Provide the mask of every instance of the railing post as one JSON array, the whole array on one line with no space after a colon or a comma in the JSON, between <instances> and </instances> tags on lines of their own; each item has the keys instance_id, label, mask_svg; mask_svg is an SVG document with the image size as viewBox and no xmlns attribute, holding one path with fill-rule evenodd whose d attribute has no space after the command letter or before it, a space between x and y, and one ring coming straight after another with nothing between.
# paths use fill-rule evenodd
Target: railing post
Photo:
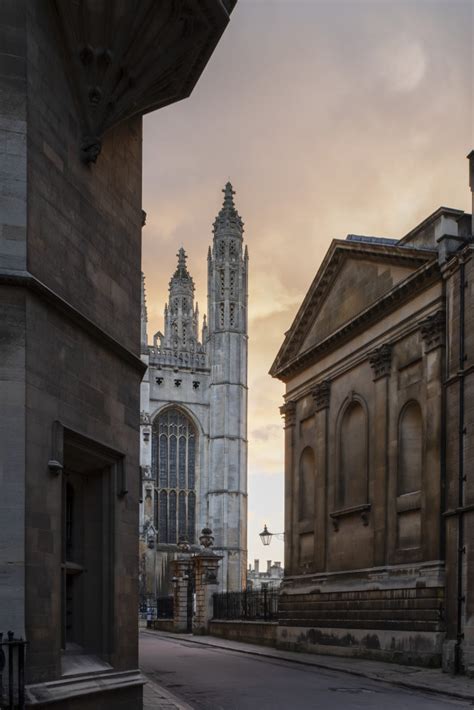
<instances>
[{"instance_id":1,"label":"railing post","mask_svg":"<svg viewBox=\"0 0 474 710\"><path fill-rule=\"evenodd\" d=\"M14 708L14 684L13 661L13 632L9 631L7 634L8 640L8 660L9 668L8 666L9 688L9 704L12 709Z\"/></svg>"},{"instance_id":2,"label":"railing post","mask_svg":"<svg viewBox=\"0 0 474 710\"><path fill-rule=\"evenodd\" d=\"M24 687L24 659L25 643L21 638L18 648L18 692L19 710L24 710L25 706Z\"/></svg>"},{"instance_id":3,"label":"railing post","mask_svg":"<svg viewBox=\"0 0 474 710\"><path fill-rule=\"evenodd\" d=\"M0 707L2 707L3 701L3 672L5 665L5 654L3 648L3 633L0 632Z\"/></svg>"},{"instance_id":4,"label":"railing post","mask_svg":"<svg viewBox=\"0 0 474 710\"><path fill-rule=\"evenodd\" d=\"M264 604L264 619L266 622L268 613L267 602L267 589L265 586L263 590Z\"/></svg>"}]
</instances>

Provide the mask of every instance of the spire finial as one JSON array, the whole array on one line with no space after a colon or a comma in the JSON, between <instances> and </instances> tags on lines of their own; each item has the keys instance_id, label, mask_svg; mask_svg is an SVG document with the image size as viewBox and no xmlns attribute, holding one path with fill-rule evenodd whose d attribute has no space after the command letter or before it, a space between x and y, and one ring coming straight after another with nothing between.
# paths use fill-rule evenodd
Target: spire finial
<instances>
[{"instance_id":1,"label":"spire finial","mask_svg":"<svg viewBox=\"0 0 474 710\"><path fill-rule=\"evenodd\" d=\"M187 256L185 251L183 247L181 247L176 255L178 258L178 262L176 270L173 278L190 278L187 268L186 261L188 257Z\"/></svg>"},{"instance_id":2,"label":"spire finial","mask_svg":"<svg viewBox=\"0 0 474 710\"><path fill-rule=\"evenodd\" d=\"M234 200L235 192L230 181L227 181L222 191L224 194L224 198L223 205L213 225L215 235L219 230L230 229L234 229L242 235L243 227L243 223L235 207Z\"/></svg>"},{"instance_id":3,"label":"spire finial","mask_svg":"<svg viewBox=\"0 0 474 710\"><path fill-rule=\"evenodd\" d=\"M224 194L224 207L235 207L233 197L235 193L233 189L232 185L229 180L222 191Z\"/></svg>"}]
</instances>

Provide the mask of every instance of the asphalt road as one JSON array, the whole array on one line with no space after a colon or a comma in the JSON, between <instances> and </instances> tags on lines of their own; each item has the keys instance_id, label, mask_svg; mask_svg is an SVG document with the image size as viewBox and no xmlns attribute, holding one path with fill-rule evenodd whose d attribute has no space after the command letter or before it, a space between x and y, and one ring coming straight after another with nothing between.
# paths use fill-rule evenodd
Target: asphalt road
<instances>
[{"instance_id":1,"label":"asphalt road","mask_svg":"<svg viewBox=\"0 0 474 710\"><path fill-rule=\"evenodd\" d=\"M261 658L228 650L201 646L181 640L160 637L142 632L140 640L140 666L144 673L196 710L340 710L451 710L474 707L470 702L445 699L439 696L403 689L344 673L301 665L269 658Z\"/></svg>"}]
</instances>

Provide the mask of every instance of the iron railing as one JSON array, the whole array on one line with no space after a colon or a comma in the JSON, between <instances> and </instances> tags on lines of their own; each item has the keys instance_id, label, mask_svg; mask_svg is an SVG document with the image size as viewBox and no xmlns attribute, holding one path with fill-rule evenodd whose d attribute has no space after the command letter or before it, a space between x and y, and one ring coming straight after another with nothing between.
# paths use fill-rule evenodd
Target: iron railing
<instances>
[{"instance_id":1,"label":"iron railing","mask_svg":"<svg viewBox=\"0 0 474 710\"><path fill-rule=\"evenodd\" d=\"M25 650L26 642L21 639L15 639L13 632L9 631L6 637L0 631L0 708L11 710L23 710L25 707L25 687L24 682Z\"/></svg>"},{"instance_id":2,"label":"iron railing","mask_svg":"<svg viewBox=\"0 0 474 710\"><path fill-rule=\"evenodd\" d=\"M174 614L173 596L162 596L156 598L157 619L172 619Z\"/></svg>"},{"instance_id":3,"label":"iron railing","mask_svg":"<svg viewBox=\"0 0 474 710\"><path fill-rule=\"evenodd\" d=\"M229 592L225 593L217 593L213 595L213 618L224 620L243 620L272 621L278 619L278 591L274 590L269 590L264 588L260 591Z\"/></svg>"}]
</instances>

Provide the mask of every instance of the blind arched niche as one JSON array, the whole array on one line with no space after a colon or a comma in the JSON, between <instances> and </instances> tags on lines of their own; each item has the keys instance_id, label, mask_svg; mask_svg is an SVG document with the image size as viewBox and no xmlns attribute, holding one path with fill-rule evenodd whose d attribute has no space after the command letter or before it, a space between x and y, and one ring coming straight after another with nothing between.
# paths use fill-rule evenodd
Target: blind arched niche
<instances>
[{"instance_id":1,"label":"blind arched niche","mask_svg":"<svg viewBox=\"0 0 474 710\"><path fill-rule=\"evenodd\" d=\"M308 446L303 450L300 458L299 471L299 518L300 522L313 520L314 516L315 482L315 456L312 448Z\"/></svg>"},{"instance_id":2,"label":"blind arched niche","mask_svg":"<svg viewBox=\"0 0 474 710\"><path fill-rule=\"evenodd\" d=\"M421 409L417 401L412 400L405 405L401 413L399 421L399 454L398 477L398 495L402 495L421 490L422 483L423 449L423 422Z\"/></svg>"},{"instance_id":3,"label":"blind arched niche","mask_svg":"<svg viewBox=\"0 0 474 710\"><path fill-rule=\"evenodd\" d=\"M337 494L337 504L339 508L344 508L362 505L368 503L368 437L367 414L361 402L357 399L353 399L344 407L339 427L339 464Z\"/></svg>"}]
</instances>

